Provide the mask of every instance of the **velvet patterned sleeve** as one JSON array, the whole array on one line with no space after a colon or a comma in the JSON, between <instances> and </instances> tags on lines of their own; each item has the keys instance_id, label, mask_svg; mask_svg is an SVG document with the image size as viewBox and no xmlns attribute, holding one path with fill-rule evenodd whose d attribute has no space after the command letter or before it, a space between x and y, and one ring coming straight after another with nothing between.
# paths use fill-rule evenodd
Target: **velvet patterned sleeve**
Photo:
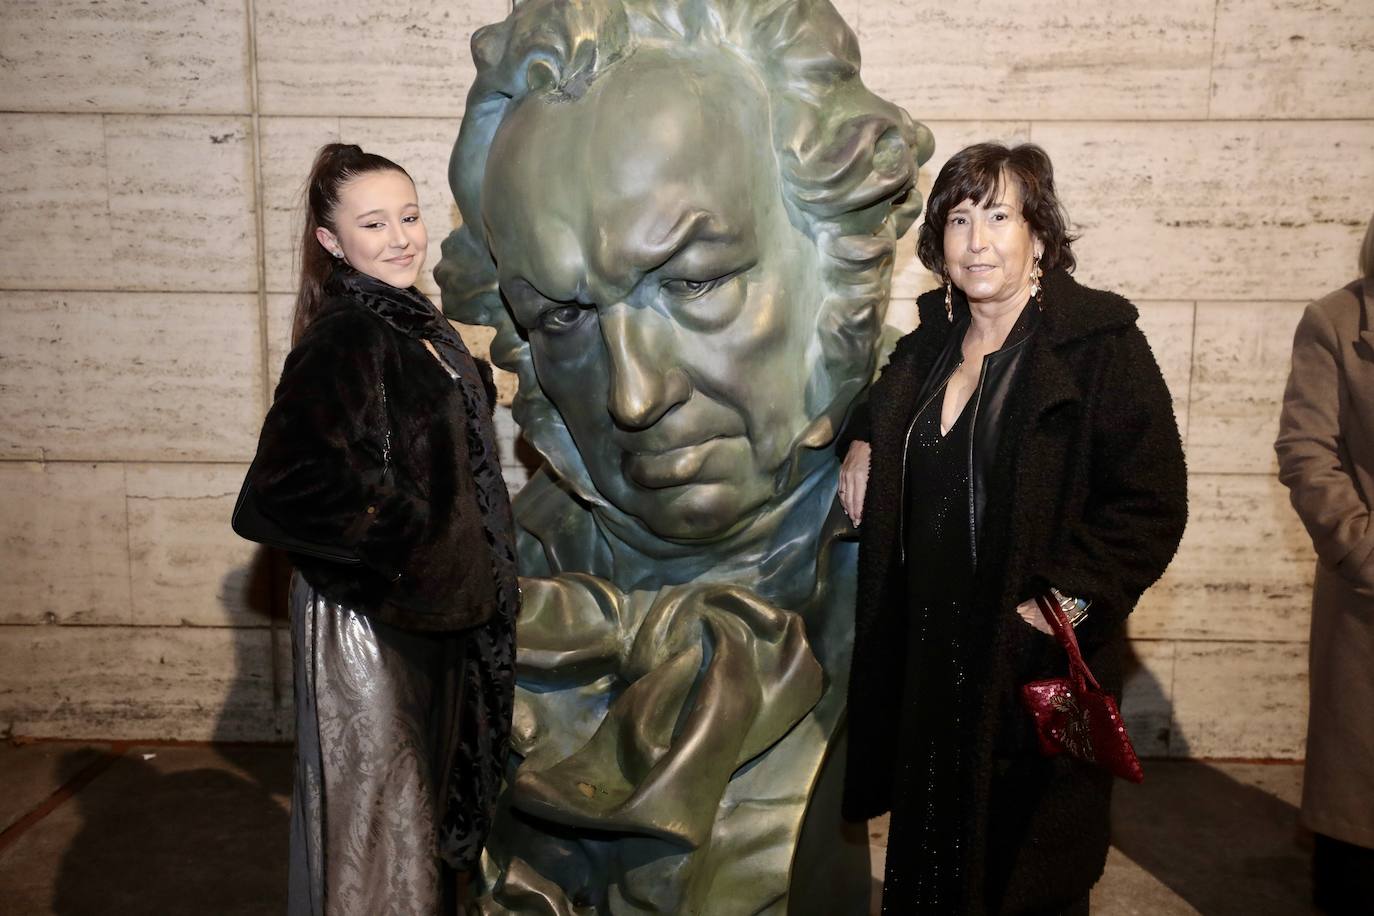
<instances>
[{"instance_id":1,"label":"velvet patterned sleeve","mask_svg":"<svg viewBox=\"0 0 1374 916\"><path fill-rule=\"evenodd\" d=\"M498 393L491 364L487 361L482 359L475 359L483 389L493 416L494 415L498 397Z\"/></svg>"},{"instance_id":2,"label":"velvet patterned sleeve","mask_svg":"<svg viewBox=\"0 0 1374 916\"><path fill-rule=\"evenodd\" d=\"M385 329L365 314L334 313L318 319L288 358L261 433L253 480L262 509L284 528L305 539L355 550L366 565L387 579L398 579L428 523L428 504L416 494L404 492L385 479L383 447L388 426L382 383L386 351Z\"/></svg>"},{"instance_id":3,"label":"velvet patterned sleeve","mask_svg":"<svg viewBox=\"0 0 1374 916\"><path fill-rule=\"evenodd\" d=\"M1185 459L1168 389L1143 333L1133 326L1119 340L1099 386L1091 434L1090 489L1082 520L1067 526L1035 587L1054 586L1067 595L1089 599L1094 604L1077 634L1086 648L1116 631L1145 590L1163 574L1179 546L1187 517L1187 483Z\"/></svg>"}]
</instances>

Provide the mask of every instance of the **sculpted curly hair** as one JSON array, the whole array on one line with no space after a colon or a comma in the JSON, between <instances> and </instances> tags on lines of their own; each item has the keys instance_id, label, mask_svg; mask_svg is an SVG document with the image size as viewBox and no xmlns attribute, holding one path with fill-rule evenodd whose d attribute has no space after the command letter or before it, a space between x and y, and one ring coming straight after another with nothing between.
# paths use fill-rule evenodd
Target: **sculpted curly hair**
<instances>
[{"instance_id":1,"label":"sculpted curly hair","mask_svg":"<svg viewBox=\"0 0 1374 916\"><path fill-rule=\"evenodd\" d=\"M766 90L771 120L771 143L781 170L783 200L791 221L813 240L820 254L825 295L817 322L821 356L806 395L813 416L842 412L872 375L877 340L887 303L895 244L919 215L921 204L915 185L918 169L934 149L931 133L900 108L872 94L859 80L859 54L855 37L827 0L523 0L506 20L480 29L471 40L476 69L448 178L465 223L444 242L442 261L436 269L446 314L459 321L496 327L492 361L519 374L515 416L526 430L543 420L559 422L537 386L528 342L502 302L485 230L481 196L488 152L501 124L516 104L532 95L552 103L580 97L590 82L647 43L726 47L753 70Z\"/></svg>"}]
</instances>

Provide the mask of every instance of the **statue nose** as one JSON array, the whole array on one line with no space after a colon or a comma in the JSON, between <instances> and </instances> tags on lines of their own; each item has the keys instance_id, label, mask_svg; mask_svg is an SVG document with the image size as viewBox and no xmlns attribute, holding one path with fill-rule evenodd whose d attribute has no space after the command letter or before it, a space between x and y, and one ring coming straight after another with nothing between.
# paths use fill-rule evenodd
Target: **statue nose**
<instances>
[{"instance_id":1,"label":"statue nose","mask_svg":"<svg viewBox=\"0 0 1374 916\"><path fill-rule=\"evenodd\" d=\"M632 431L651 427L676 406L686 401L691 391L690 380L673 353L671 328L657 326L669 320L649 309L638 309L621 303L602 317L602 333L610 363L609 409L618 426Z\"/></svg>"}]
</instances>

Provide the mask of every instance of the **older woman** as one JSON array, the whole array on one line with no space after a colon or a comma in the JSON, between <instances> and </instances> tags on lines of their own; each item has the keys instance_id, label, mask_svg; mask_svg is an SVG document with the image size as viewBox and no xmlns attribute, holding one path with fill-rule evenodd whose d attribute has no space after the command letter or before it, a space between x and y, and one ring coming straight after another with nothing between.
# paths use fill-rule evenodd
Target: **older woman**
<instances>
[{"instance_id":1,"label":"older woman","mask_svg":"<svg viewBox=\"0 0 1374 916\"><path fill-rule=\"evenodd\" d=\"M1367 229L1360 259L1361 278L1309 305L1296 331L1276 448L1282 482L1290 489L1292 502L1311 536L1318 559L1313 588L1310 653L1310 710L1301 820L1314 832L1314 888L1317 904L1328 913L1374 913L1374 731L1369 712L1374 699L1374 585L1374 334L1374 219Z\"/></svg>"},{"instance_id":2,"label":"older woman","mask_svg":"<svg viewBox=\"0 0 1374 916\"><path fill-rule=\"evenodd\" d=\"M850 694L850 739L844 810L853 821L892 811L883 903L887 913L1082 913L1106 858L1111 775L1071 757L1041 757L1017 688L1029 680L1064 675L1067 662L1032 600L1050 587L1060 591L1088 663L1105 688L1119 693L1124 621L1143 591L1160 576L1177 549L1186 518L1186 471L1170 397L1129 301L1084 287L1069 275L1076 265L1048 158L1040 147L979 144L956 153L936 178L917 246L922 262L945 282L918 300L920 325L898 344L887 367L846 429L840 499L860 530L859 587Z\"/></svg>"}]
</instances>

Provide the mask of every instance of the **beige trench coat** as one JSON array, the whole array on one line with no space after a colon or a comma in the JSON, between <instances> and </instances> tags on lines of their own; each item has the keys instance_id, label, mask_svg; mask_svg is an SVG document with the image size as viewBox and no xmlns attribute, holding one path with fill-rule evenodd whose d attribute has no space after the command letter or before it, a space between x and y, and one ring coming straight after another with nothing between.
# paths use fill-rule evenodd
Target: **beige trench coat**
<instances>
[{"instance_id":1,"label":"beige trench coat","mask_svg":"<svg viewBox=\"0 0 1374 916\"><path fill-rule=\"evenodd\" d=\"M1302 816L1311 830L1351 843L1374 848L1374 516L1370 515L1374 496L1374 278L1366 278L1310 304L1297 328L1276 446L1282 483L1290 489L1292 502L1312 538L1318 559L1313 595L1310 656L1310 712ZM1363 285L1363 307L1355 291Z\"/></svg>"}]
</instances>

